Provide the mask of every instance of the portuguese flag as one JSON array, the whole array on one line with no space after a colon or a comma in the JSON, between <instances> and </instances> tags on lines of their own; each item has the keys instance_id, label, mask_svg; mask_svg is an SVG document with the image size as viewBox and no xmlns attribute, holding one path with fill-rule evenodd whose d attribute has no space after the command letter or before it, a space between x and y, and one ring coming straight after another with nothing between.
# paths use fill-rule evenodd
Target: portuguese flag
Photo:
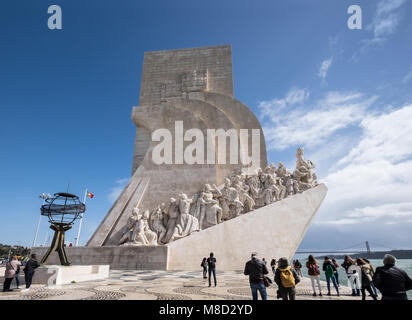
<instances>
[{"instance_id":1,"label":"portuguese flag","mask_svg":"<svg viewBox=\"0 0 412 320\"><path fill-rule=\"evenodd\" d=\"M94 196L92 193L88 192L87 193L87 197L91 198L95 197Z\"/></svg>"}]
</instances>

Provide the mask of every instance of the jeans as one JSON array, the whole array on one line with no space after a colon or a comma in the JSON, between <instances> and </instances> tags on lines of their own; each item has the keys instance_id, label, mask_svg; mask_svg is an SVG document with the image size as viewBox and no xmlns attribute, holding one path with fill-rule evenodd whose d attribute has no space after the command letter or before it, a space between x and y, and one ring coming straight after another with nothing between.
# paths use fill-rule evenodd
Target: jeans
<instances>
[{"instance_id":1,"label":"jeans","mask_svg":"<svg viewBox=\"0 0 412 320\"><path fill-rule=\"evenodd\" d=\"M372 281L370 285L376 297L378 295L377 290L373 283Z\"/></svg>"},{"instance_id":2,"label":"jeans","mask_svg":"<svg viewBox=\"0 0 412 320\"><path fill-rule=\"evenodd\" d=\"M336 271L335 276L338 287L340 285L339 282L339 273L337 272Z\"/></svg>"},{"instance_id":3,"label":"jeans","mask_svg":"<svg viewBox=\"0 0 412 320\"><path fill-rule=\"evenodd\" d=\"M13 279L14 278L5 278L5 280L3 286L3 292L9 291L10 290L10 286Z\"/></svg>"},{"instance_id":4,"label":"jeans","mask_svg":"<svg viewBox=\"0 0 412 320\"><path fill-rule=\"evenodd\" d=\"M334 286L336 290L337 294L339 294L339 290L337 284L335 276L334 275L331 277L326 277L327 283L328 294L330 294L330 281L332 280Z\"/></svg>"},{"instance_id":5,"label":"jeans","mask_svg":"<svg viewBox=\"0 0 412 320\"><path fill-rule=\"evenodd\" d=\"M371 295L374 300L377 300L377 298L375 294L373 292L370 285L369 286L362 288L361 287L362 296L362 300L366 300L366 294L365 290Z\"/></svg>"},{"instance_id":6,"label":"jeans","mask_svg":"<svg viewBox=\"0 0 412 320\"><path fill-rule=\"evenodd\" d=\"M216 276L216 269L212 269L210 267L208 271L209 279L209 286L211 286L211 274L213 273L214 282L215 286L217 285Z\"/></svg>"},{"instance_id":7,"label":"jeans","mask_svg":"<svg viewBox=\"0 0 412 320\"><path fill-rule=\"evenodd\" d=\"M25 277L26 287L27 289L30 288L32 281L32 277L33 279L34 272L30 273L25 273Z\"/></svg>"},{"instance_id":8,"label":"jeans","mask_svg":"<svg viewBox=\"0 0 412 320\"><path fill-rule=\"evenodd\" d=\"M16 283L17 288L19 288L20 284L20 273L16 273L15 277Z\"/></svg>"},{"instance_id":9,"label":"jeans","mask_svg":"<svg viewBox=\"0 0 412 320\"><path fill-rule=\"evenodd\" d=\"M317 284L319 290L319 293L321 293L321 288L320 279L319 275L317 276L310 276L313 292L315 293L315 282L316 280Z\"/></svg>"},{"instance_id":10,"label":"jeans","mask_svg":"<svg viewBox=\"0 0 412 320\"><path fill-rule=\"evenodd\" d=\"M258 300L258 290L260 293L260 297L261 295L262 300L267 300L267 294L265 285L262 283L263 284L250 283L250 285L252 293L253 300Z\"/></svg>"},{"instance_id":11,"label":"jeans","mask_svg":"<svg viewBox=\"0 0 412 320\"><path fill-rule=\"evenodd\" d=\"M203 278L206 279L207 277L207 267L203 267Z\"/></svg>"}]
</instances>

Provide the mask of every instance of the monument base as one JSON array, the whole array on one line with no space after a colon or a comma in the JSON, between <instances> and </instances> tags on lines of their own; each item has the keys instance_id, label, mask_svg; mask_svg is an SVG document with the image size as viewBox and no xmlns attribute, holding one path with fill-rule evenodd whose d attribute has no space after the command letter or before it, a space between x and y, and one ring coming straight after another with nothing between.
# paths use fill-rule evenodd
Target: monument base
<instances>
[{"instance_id":1,"label":"monument base","mask_svg":"<svg viewBox=\"0 0 412 320\"><path fill-rule=\"evenodd\" d=\"M49 286L56 285L61 285L65 284L81 282L99 280L106 279L109 277L109 273L110 265L105 265L69 266L51 265L50 265L36 269L33 279L32 284L41 284Z\"/></svg>"}]
</instances>

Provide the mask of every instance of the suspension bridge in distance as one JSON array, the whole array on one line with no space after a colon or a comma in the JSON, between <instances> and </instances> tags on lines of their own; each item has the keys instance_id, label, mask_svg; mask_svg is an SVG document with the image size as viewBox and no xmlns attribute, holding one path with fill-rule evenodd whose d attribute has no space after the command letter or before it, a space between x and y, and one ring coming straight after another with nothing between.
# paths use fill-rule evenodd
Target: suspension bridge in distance
<instances>
[{"instance_id":1,"label":"suspension bridge in distance","mask_svg":"<svg viewBox=\"0 0 412 320\"><path fill-rule=\"evenodd\" d=\"M375 252L390 251L396 251L400 249L393 248L383 245L378 244L373 242L365 241L366 242L359 243L351 246L347 248L340 249L322 250L305 250L307 249L295 251L295 254L335 254L333 253L342 254L366 254L366 256L370 256L371 254ZM387 250L374 250L372 252L370 244L374 245L374 249L377 247L380 248L384 248ZM360 249L360 246L362 246L362 249Z\"/></svg>"}]
</instances>

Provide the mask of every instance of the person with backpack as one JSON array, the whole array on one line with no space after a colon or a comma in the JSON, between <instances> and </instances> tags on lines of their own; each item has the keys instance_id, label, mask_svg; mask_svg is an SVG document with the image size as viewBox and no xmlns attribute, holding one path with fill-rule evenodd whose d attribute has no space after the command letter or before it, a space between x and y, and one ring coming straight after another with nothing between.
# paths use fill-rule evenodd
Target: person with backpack
<instances>
[{"instance_id":1,"label":"person with backpack","mask_svg":"<svg viewBox=\"0 0 412 320\"><path fill-rule=\"evenodd\" d=\"M267 300L267 293L266 291L267 279L265 275L268 274L268 271L265 263L258 258L258 254L254 251L251 255L251 259L245 264L244 275L249 275L249 281L253 300L258 300L258 290L262 300Z\"/></svg>"},{"instance_id":2,"label":"person with backpack","mask_svg":"<svg viewBox=\"0 0 412 320\"><path fill-rule=\"evenodd\" d=\"M372 289L370 285L372 282L372 277L370 273L370 267L363 259L359 258L356 259L356 263L361 269L361 286L362 300L366 300L366 294L365 289L371 295L374 300L378 300Z\"/></svg>"},{"instance_id":3,"label":"person with backpack","mask_svg":"<svg viewBox=\"0 0 412 320\"><path fill-rule=\"evenodd\" d=\"M202 261L200 266L203 268L203 279L207 279L207 268L208 266L207 259L205 256Z\"/></svg>"},{"instance_id":4,"label":"person with backpack","mask_svg":"<svg viewBox=\"0 0 412 320\"><path fill-rule=\"evenodd\" d=\"M319 265L316 259L311 255L308 256L308 261L306 262L306 266L308 270L308 274L310 277L311 282L313 291L313 296L316 296L315 283L316 280L319 292L319 296L322 296L320 280L320 276Z\"/></svg>"},{"instance_id":5,"label":"person with backpack","mask_svg":"<svg viewBox=\"0 0 412 320\"><path fill-rule=\"evenodd\" d=\"M3 286L3 292L13 291L14 290L9 288L12 282L16 275L16 273L21 264L18 260L17 256L13 256L11 260L11 261L6 263L5 274L5 280Z\"/></svg>"},{"instance_id":6,"label":"person with backpack","mask_svg":"<svg viewBox=\"0 0 412 320\"><path fill-rule=\"evenodd\" d=\"M280 297L284 300L295 300L296 294L295 286L301 281L295 270L292 269L289 265L287 258L283 257L278 260L278 267L276 270L274 279L276 284L278 285Z\"/></svg>"},{"instance_id":7,"label":"person with backpack","mask_svg":"<svg viewBox=\"0 0 412 320\"><path fill-rule=\"evenodd\" d=\"M328 291L327 295L330 296L331 296L330 287L330 282L332 281L337 293L337 296L340 296L339 291L335 277L336 269L329 258L330 257L325 257L324 260L323 266L323 270L325 273L326 278L327 282L327 287Z\"/></svg>"},{"instance_id":8,"label":"person with backpack","mask_svg":"<svg viewBox=\"0 0 412 320\"><path fill-rule=\"evenodd\" d=\"M274 275L275 275L276 265L276 260L275 258L271 260L271 263L270 263L273 274Z\"/></svg>"},{"instance_id":9,"label":"person with backpack","mask_svg":"<svg viewBox=\"0 0 412 320\"><path fill-rule=\"evenodd\" d=\"M412 289L412 280L407 273L403 270L395 266L396 262L396 258L389 254L385 254L383 261L384 266L380 267L377 267L372 279L374 284L378 290L382 293L382 300L408 300L406 292L407 291Z\"/></svg>"},{"instance_id":10,"label":"person with backpack","mask_svg":"<svg viewBox=\"0 0 412 320\"><path fill-rule=\"evenodd\" d=\"M30 288L35 271L35 269L39 267L40 266L38 262L37 263L37 258L35 254L31 254L31 257L27 262L24 268L26 287L26 288L21 291L23 292L28 291Z\"/></svg>"},{"instance_id":11,"label":"person with backpack","mask_svg":"<svg viewBox=\"0 0 412 320\"><path fill-rule=\"evenodd\" d=\"M211 287L211 275L213 274L214 279L214 283L215 287L217 286L216 273L216 259L214 256L213 252L211 252L209 258L207 259L208 269L208 275L209 287Z\"/></svg>"}]
</instances>

